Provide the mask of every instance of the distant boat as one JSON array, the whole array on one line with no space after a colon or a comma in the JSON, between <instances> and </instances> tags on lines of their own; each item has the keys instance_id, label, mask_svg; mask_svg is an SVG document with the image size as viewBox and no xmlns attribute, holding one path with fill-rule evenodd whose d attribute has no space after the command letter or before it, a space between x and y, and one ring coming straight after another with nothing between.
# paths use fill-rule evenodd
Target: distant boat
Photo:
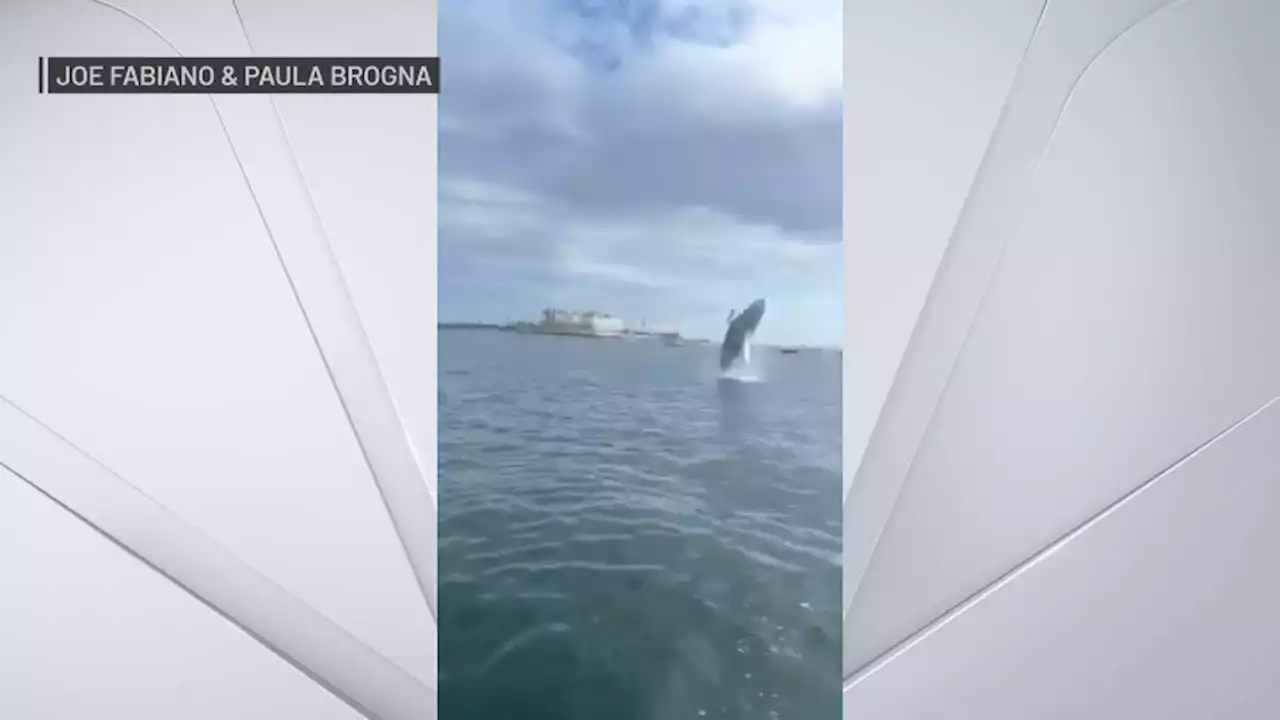
<instances>
[{"instance_id":1,"label":"distant boat","mask_svg":"<svg viewBox=\"0 0 1280 720\"><path fill-rule=\"evenodd\" d=\"M795 348L784 347L779 349L782 354L797 354L800 352L800 348Z\"/></svg>"}]
</instances>

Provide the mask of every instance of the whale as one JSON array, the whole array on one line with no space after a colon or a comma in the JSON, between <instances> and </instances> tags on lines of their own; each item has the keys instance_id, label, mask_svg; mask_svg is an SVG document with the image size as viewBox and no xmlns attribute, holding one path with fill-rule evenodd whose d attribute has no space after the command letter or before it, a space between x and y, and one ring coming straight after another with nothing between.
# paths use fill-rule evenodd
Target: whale
<instances>
[{"instance_id":1,"label":"whale","mask_svg":"<svg viewBox=\"0 0 1280 720\"><path fill-rule=\"evenodd\" d=\"M730 312L726 332L720 348L720 367L722 371L727 370L737 361L750 362L750 340L758 328L766 310L766 301L758 298L740 313Z\"/></svg>"}]
</instances>

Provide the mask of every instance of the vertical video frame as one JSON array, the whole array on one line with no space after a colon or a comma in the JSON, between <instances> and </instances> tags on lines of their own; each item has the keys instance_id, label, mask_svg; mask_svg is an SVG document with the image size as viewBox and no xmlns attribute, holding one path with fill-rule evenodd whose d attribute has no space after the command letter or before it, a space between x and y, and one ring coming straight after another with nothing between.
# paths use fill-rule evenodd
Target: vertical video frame
<instances>
[{"instance_id":1,"label":"vertical video frame","mask_svg":"<svg viewBox=\"0 0 1280 720\"><path fill-rule=\"evenodd\" d=\"M631 7L623 2L588 10L574 4L443 0L439 7L441 54L448 57L450 89L440 100L438 414L439 717L453 719L832 718L840 709L841 391L843 312L841 221L841 4L833 1Z\"/></svg>"}]
</instances>

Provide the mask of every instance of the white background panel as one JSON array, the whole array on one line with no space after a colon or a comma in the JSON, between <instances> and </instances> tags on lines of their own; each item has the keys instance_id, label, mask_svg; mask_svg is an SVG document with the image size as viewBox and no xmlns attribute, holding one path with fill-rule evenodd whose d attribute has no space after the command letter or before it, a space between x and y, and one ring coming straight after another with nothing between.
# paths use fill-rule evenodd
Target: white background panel
<instances>
[{"instance_id":1,"label":"white background panel","mask_svg":"<svg viewBox=\"0 0 1280 720\"><path fill-rule=\"evenodd\" d=\"M847 309L850 326L845 377L844 446L846 494L896 371L1040 11L1044 0L901 0L892 2L862 0L847 4L845 45L846 87L856 112L847 113L845 136L845 220Z\"/></svg>"},{"instance_id":2,"label":"white background panel","mask_svg":"<svg viewBox=\"0 0 1280 720\"><path fill-rule=\"evenodd\" d=\"M1072 4L1048 3L1014 80L1005 106L973 182L886 401L845 502L844 539L844 596L847 602L856 594L916 453L928 433L931 420L1007 242L1017 228L1040 161L1073 88L1091 63L1119 36L1174 0L1082 0ZM846 654L846 672L863 660ZM845 649L852 654L857 638L846 638ZM928 212L930 198L920 197L921 212Z\"/></svg>"},{"instance_id":3,"label":"white background panel","mask_svg":"<svg viewBox=\"0 0 1280 720\"><path fill-rule=\"evenodd\" d=\"M1278 403L1220 440L1069 541L845 691L844 718L1038 720L1159 718L1163 720L1268 720L1277 716L1276 688L1280 682L1280 664L1275 653L1280 631L1273 614L1280 603L1280 565L1273 560L1280 534L1273 512L1280 503L1280 407Z\"/></svg>"},{"instance_id":4,"label":"white background panel","mask_svg":"<svg viewBox=\"0 0 1280 720\"><path fill-rule=\"evenodd\" d=\"M120 549L9 472L0 467L0 541L4 559L0 582L0 666L3 670L0 717L15 720L43 718L184 718L192 720L307 718L317 720L358 720L356 712L174 585Z\"/></svg>"},{"instance_id":5,"label":"white background panel","mask_svg":"<svg viewBox=\"0 0 1280 720\"><path fill-rule=\"evenodd\" d=\"M172 51L141 24L89 0L6 3L0 37L4 133L0 146L0 392L312 606L434 687L434 628L386 514L207 97L41 96L35 93L37 55L172 55ZM166 3L126 0L121 5L144 19L187 54L243 55L247 49L229 2ZM234 136L246 147L280 142L267 97L220 98ZM376 174L379 164L420 161L432 146L411 136L406 154L373 153L353 174ZM318 144L306 150L340 175L343 156L328 159ZM374 10L366 3L347 8L348 29ZM377 261L413 264L422 252L416 246L394 261L382 252ZM402 235L422 232L431 222L414 215ZM406 188L432 172L433 165L405 175ZM309 228L310 218L294 214L285 225ZM18 650L38 655L40 646L26 643Z\"/></svg>"},{"instance_id":6,"label":"white background panel","mask_svg":"<svg viewBox=\"0 0 1280 720\"><path fill-rule=\"evenodd\" d=\"M1239 0L1224 3L1188 2L1158 14L1116 43L1084 77L1061 122L1037 179L1023 222L1008 249L850 613L856 655L865 659L888 648L1280 392L1280 341L1263 329L1280 324L1280 263L1277 146L1266 128L1280 126L1280 98L1266 91L1280 62L1273 39L1280 26L1271 3Z\"/></svg>"}]
</instances>

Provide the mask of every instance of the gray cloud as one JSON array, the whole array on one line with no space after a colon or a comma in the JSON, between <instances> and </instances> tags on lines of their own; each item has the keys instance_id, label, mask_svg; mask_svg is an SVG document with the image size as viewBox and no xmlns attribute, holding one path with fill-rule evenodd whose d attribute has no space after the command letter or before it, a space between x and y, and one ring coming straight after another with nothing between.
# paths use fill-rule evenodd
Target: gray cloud
<instances>
[{"instance_id":1,"label":"gray cloud","mask_svg":"<svg viewBox=\"0 0 1280 720\"><path fill-rule=\"evenodd\" d=\"M440 104L441 316L508 319L529 314L546 303L581 303L632 316L657 316L700 334L716 333L726 310L763 293L783 313L793 309L792 340L837 343L841 333L840 237L841 135L839 4L831 2L671 2L650 6L648 12L615 17L510 0L506 2L445 2L440 21L445 82Z\"/></svg>"}]
</instances>

